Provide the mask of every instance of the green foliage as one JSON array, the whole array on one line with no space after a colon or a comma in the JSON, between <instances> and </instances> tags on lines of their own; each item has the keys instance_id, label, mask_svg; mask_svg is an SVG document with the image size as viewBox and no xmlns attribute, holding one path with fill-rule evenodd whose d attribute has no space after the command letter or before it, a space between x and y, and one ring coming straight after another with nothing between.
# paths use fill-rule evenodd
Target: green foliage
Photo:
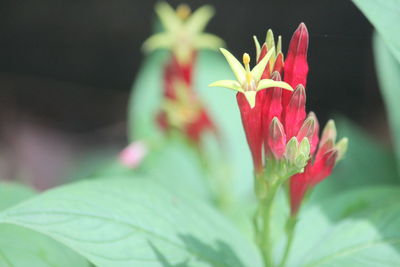
<instances>
[{"instance_id":1,"label":"green foliage","mask_svg":"<svg viewBox=\"0 0 400 267\"><path fill-rule=\"evenodd\" d=\"M253 245L241 236L237 231L224 217L195 197L185 197L176 193L172 193L156 183L144 178L131 179L114 177L113 179L86 181L51 190L0 214L0 222L22 226L44 234L75 250L96 265L101 266L166 266L186 265L193 266L261 266L258 252Z\"/></svg>"},{"instance_id":2,"label":"green foliage","mask_svg":"<svg viewBox=\"0 0 400 267\"><path fill-rule=\"evenodd\" d=\"M301 215L296 232L293 249L288 266L372 266L400 266L400 232L398 231L400 223L400 203L398 199L400 187L385 187L374 187L352 190L327 200L319 205L306 206Z\"/></svg>"},{"instance_id":3,"label":"green foliage","mask_svg":"<svg viewBox=\"0 0 400 267\"><path fill-rule=\"evenodd\" d=\"M209 84L217 80L232 79L232 73L222 55L209 51L199 53L195 69L195 88L218 128L219 140L211 135L203 137L203 157L178 134L166 138L159 129L156 120L163 93L162 71L168 55L163 52L155 52L146 58L134 85L129 107L129 140L145 140L151 151L139 168L132 170L123 166L113 157L109 165L105 159L86 166L76 176L86 173L92 179L60 187L37 195L32 190L16 185L0 184L0 266L119 266L263 266L259 253L251 241L253 234L251 218L256 206L253 193L251 157L241 123L234 92L220 88L209 88ZM400 209L398 179L394 157L390 151L366 135L349 121L338 119L338 133L351 139L348 153L329 178L318 186L301 210L288 266L400 266ZM395 140L400 140L400 106L395 102L400 96L398 90L400 72L400 41L397 28L400 23L399 0L353 0L374 24L379 34L375 38L374 45L379 77L394 133ZM282 257L285 240L285 221L289 213L286 195L281 190L272 208L271 239L276 246L273 252L277 261ZM211 205L220 192L231 198L230 206L221 212ZM230 191L229 178L234 186ZM396 152L400 155L400 141Z\"/></svg>"},{"instance_id":4,"label":"green foliage","mask_svg":"<svg viewBox=\"0 0 400 267\"><path fill-rule=\"evenodd\" d=\"M389 119L392 129L394 143L398 161L398 165L400 168L400 106L397 101L400 97L400 60L396 60L395 58L388 48L388 44L383 41L381 35L375 34L373 39L375 59L380 86L383 95L387 110ZM397 25L400 25L400 17L398 21Z\"/></svg>"},{"instance_id":5,"label":"green foliage","mask_svg":"<svg viewBox=\"0 0 400 267\"><path fill-rule=\"evenodd\" d=\"M399 84L400 80L400 37L399 33L400 17L400 0L352 0L370 21L377 31L374 35L374 53L380 87L386 106L390 123L392 129L393 139L396 149L398 167L400 167L400 107L396 101L400 96Z\"/></svg>"},{"instance_id":6,"label":"green foliage","mask_svg":"<svg viewBox=\"0 0 400 267\"><path fill-rule=\"evenodd\" d=\"M352 0L356 5L364 14L369 20L376 29L388 47L388 48L395 58L400 62L400 37L399 33L400 17L400 0Z\"/></svg>"},{"instance_id":7,"label":"green foliage","mask_svg":"<svg viewBox=\"0 0 400 267\"><path fill-rule=\"evenodd\" d=\"M78 267L89 266L88 262L83 258L63 245L45 236L31 230L22 228L15 225L4 224L0 224L0 266L30 266L34 267L57 266L63 267L74 266ZM35 194L31 189L18 185L14 184L0 183L0 211L14 205L26 199L33 197ZM44 224L47 222L40 222Z\"/></svg>"},{"instance_id":8,"label":"green foliage","mask_svg":"<svg viewBox=\"0 0 400 267\"><path fill-rule=\"evenodd\" d=\"M333 174L316 187L312 195L312 199L317 202L322 199L329 198L336 194L348 189L360 187L380 185L390 185L398 183L398 178L394 156L389 149L384 147L367 135L359 128L349 121L340 117L337 121L337 126L340 135L348 137L351 141L345 157L334 169Z\"/></svg>"}]
</instances>

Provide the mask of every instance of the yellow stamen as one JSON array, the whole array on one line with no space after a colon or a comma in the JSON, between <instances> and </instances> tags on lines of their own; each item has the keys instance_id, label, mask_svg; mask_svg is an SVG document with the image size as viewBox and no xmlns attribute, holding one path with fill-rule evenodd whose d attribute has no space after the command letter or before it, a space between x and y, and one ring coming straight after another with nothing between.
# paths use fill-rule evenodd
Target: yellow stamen
<instances>
[{"instance_id":1,"label":"yellow stamen","mask_svg":"<svg viewBox=\"0 0 400 267\"><path fill-rule=\"evenodd\" d=\"M245 67L249 66L250 61L250 57L248 53L244 53L243 56L243 62L245 66Z\"/></svg>"},{"instance_id":2,"label":"yellow stamen","mask_svg":"<svg viewBox=\"0 0 400 267\"><path fill-rule=\"evenodd\" d=\"M252 76L251 72L247 72L246 75L246 80L249 85L252 80Z\"/></svg>"},{"instance_id":3,"label":"yellow stamen","mask_svg":"<svg viewBox=\"0 0 400 267\"><path fill-rule=\"evenodd\" d=\"M244 53L243 56L243 62L245 67L246 73L246 79L247 83L251 83L250 82L252 79L252 75L250 71L250 67L249 65L250 61L250 57L248 53Z\"/></svg>"},{"instance_id":4,"label":"yellow stamen","mask_svg":"<svg viewBox=\"0 0 400 267\"><path fill-rule=\"evenodd\" d=\"M178 6L176 10L177 16L183 20L184 20L190 16L191 12L191 7L190 9L189 5L185 4L182 4L178 5Z\"/></svg>"}]
</instances>

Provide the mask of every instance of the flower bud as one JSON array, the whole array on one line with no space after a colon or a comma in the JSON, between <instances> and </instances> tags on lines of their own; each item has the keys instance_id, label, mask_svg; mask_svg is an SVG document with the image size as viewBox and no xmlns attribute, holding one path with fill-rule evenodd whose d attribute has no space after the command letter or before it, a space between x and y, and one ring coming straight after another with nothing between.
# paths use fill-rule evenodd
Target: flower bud
<instances>
[{"instance_id":1,"label":"flower bud","mask_svg":"<svg viewBox=\"0 0 400 267\"><path fill-rule=\"evenodd\" d=\"M285 153L286 143L286 137L283 126L279 120L278 118L274 117L270 125L269 132L268 145L270 150L273 154L276 159L278 159L282 158L283 154Z\"/></svg>"},{"instance_id":2,"label":"flower bud","mask_svg":"<svg viewBox=\"0 0 400 267\"><path fill-rule=\"evenodd\" d=\"M348 138L342 138L335 146L335 148L338 152L338 156L336 160L337 161L341 160L344 156L344 155L347 151L348 147Z\"/></svg>"},{"instance_id":3,"label":"flower bud","mask_svg":"<svg viewBox=\"0 0 400 267\"><path fill-rule=\"evenodd\" d=\"M284 80L288 83L294 88L300 84L306 87L306 82L308 71L307 54L309 38L307 29L304 23L301 23L293 35L289 45L289 48L284 68L285 78Z\"/></svg>"},{"instance_id":4,"label":"flower bud","mask_svg":"<svg viewBox=\"0 0 400 267\"><path fill-rule=\"evenodd\" d=\"M296 136L306 116L305 107L306 99L305 88L300 84L295 90L286 109L285 116L285 125L286 133L289 138Z\"/></svg>"},{"instance_id":5,"label":"flower bud","mask_svg":"<svg viewBox=\"0 0 400 267\"><path fill-rule=\"evenodd\" d=\"M329 140L330 140L334 143L336 141L336 137L337 133L335 124L333 120L329 120L323 130L321 138L320 144L323 145Z\"/></svg>"},{"instance_id":6,"label":"flower bud","mask_svg":"<svg viewBox=\"0 0 400 267\"><path fill-rule=\"evenodd\" d=\"M308 138L303 138L299 146L298 154L294 162L295 167L299 170L302 170L306 165L310 157L310 144L308 140Z\"/></svg>"},{"instance_id":7,"label":"flower bud","mask_svg":"<svg viewBox=\"0 0 400 267\"><path fill-rule=\"evenodd\" d=\"M310 151L313 155L317 147L319 138L318 137L319 128L319 124L315 115L313 112L310 112L307 118L304 122L297 135L298 140L301 141L305 136L309 141L311 146L311 150Z\"/></svg>"},{"instance_id":8,"label":"flower bud","mask_svg":"<svg viewBox=\"0 0 400 267\"><path fill-rule=\"evenodd\" d=\"M286 146L285 157L289 162L294 162L298 154L299 150L299 145L298 141L296 137L292 137L289 141Z\"/></svg>"}]
</instances>

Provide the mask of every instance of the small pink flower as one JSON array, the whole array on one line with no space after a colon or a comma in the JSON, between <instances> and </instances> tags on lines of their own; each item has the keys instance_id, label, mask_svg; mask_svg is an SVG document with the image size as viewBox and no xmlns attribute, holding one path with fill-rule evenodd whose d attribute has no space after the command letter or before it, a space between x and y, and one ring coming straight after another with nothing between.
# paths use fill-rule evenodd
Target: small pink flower
<instances>
[{"instance_id":1,"label":"small pink flower","mask_svg":"<svg viewBox=\"0 0 400 267\"><path fill-rule=\"evenodd\" d=\"M140 141L136 141L127 146L127 147L120 152L119 157L119 161L125 166L133 169L134 168L138 167L139 165L143 160L147 154L148 153L148 149L145 143Z\"/></svg>"}]
</instances>

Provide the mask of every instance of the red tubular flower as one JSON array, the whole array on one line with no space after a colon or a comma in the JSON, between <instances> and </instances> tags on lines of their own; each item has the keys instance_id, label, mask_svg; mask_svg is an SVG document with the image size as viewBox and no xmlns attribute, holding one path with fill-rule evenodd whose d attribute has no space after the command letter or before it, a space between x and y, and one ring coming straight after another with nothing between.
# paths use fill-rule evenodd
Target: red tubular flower
<instances>
[{"instance_id":1,"label":"red tubular flower","mask_svg":"<svg viewBox=\"0 0 400 267\"><path fill-rule=\"evenodd\" d=\"M156 120L162 130L168 133L172 129L176 129L182 133L191 141L198 145L202 135L205 131L210 130L216 133L215 127L212 121L199 97L196 93L193 86L193 73L198 51L201 49L216 49L223 45L223 41L215 35L204 32L205 27L215 12L211 6L203 6L192 13L188 5L179 5L175 10L165 2L161 2L156 5L156 12L162 24L164 31L155 34L145 41L143 47L145 51L152 51L156 49L163 49L168 48L171 52L170 57L165 66L163 74L164 97L161 108Z\"/></svg>"},{"instance_id":2,"label":"red tubular flower","mask_svg":"<svg viewBox=\"0 0 400 267\"><path fill-rule=\"evenodd\" d=\"M338 143L335 143L336 139L336 129L333 120L330 120L325 127L320 141L316 153L311 153L312 158L305 168L304 172L295 175L291 178L290 183L291 212L295 216L298 212L303 199L306 192L314 187L323 180L330 175L335 165L343 156L347 149L348 140L345 138L341 139ZM315 135L311 138L315 138Z\"/></svg>"},{"instance_id":3,"label":"red tubular flower","mask_svg":"<svg viewBox=\"0 0 400 267\"><path fill-rule=\"evenodd\" d=\"M283 126L277 117L274 117L272 121L271 122L269 129L268 142L268 146L270 150L276 159L281 159L286 149L286 137Z\"/></svg>"},{"instance_id":4,"label":"red tubular flower","mask_svg":"<svg viewBox=\"0 0 400 267\"><path fill-rule=\"evenodd\" d=\"M237 101L241 116L243 125L252 156L255 170L257 174L261 173L263 166L262 157L263 139L263 125L264 109L268 109L268 114L275 114L277 117L281 111L280 102L281 89L293 90L287 83L280 81L279 73L275 74L273 79L264 79L265 75L265 69L271 66L269 60L275 53L273 48L266 52L267 48L263 48L262 56L258 55L258 62L254 68L250 71L250 57L246 52L243 56L244 68L234 56L225 49L220 49L227 60L238 81L229 80L225 80L214 82L209 86L215 86L224 87L238 91L237 96ZM271 104L266 107L264 106L265 98L271 99ZM267 93L263 90L267 88L273 88L277 86L276 90L270 90L272 94Z\"/></svg>"},{"instance_id":5,"label":"red tubular flower","mask_svg":"<svg viewBox=\"0 0 400 267\"><path fill-rule=\"evenodd\" d=\"M330 174L335 164L343 155L347 146L347 139L343 139L335 145L336 132L333 122L329 122L322 135L321 141L319 141L319 125L316 115L310 112L306 119L306 85L308 70L307 56L308 42L308 30L302 22L295 32L290 42L286 62L281 51L281 37L275 45L272 30L268 31L265 43L261 47L256 37L254 39L257 51L257 65L251 72L249 66L249 57L246 53L243 58L245 69L227 50L222 50L238 81L219 81L210 85L229 88L238 91L237 98L243 124L248 142L253 158L255 168L258 173L264 168L268 168L268 162L271 157L283 163L287 176L297 173L290 179L290 191L292 214L296 214L306 191L313 187ZM266 163L262 162L262 150L264 146ZM272 87L271 89L261 91L259 90ZM296 90L281 90L292 88ZM282 76L284 82L280 81Z\"/></svg>"},{"instance_id":6,"label":"red tubular flower","mask_svg":"<svg viewBox=\"0 0 400 267\"><path fill-rule=\"evenodd\" d=\"M186 135L187 138L196 144L199 144L202 134L206 131L212 131L216 134L216 129L210 117L193 89L192 78L193 67L195 63L196 54L194 51L189 61L180 62L176 56L172 54L164 69L164 99L162 108L157 117L157 121L162 130L167 132L173 128L176 128Z\"/></svg>"},{"instance_id":7,"label":"red tubular flower","mask_svg":"<svg viewBox=\"0 0 400 267\"><path fill-rule=\"evenodd\" d=\"M284 108L283 116L288 137L290 138L296 135L300 128L306 116L305 106L306 100L305 88L299 84L291 96L289 102L285 105L283 97L282 99L282 104Z\"/></svg>"},{"instance_id":8,"label":"red tubular flower","mask_svg":"<svg viewBox=\"0 0 400 267\"><path fill-rule=\"evenodd\" d=\"M261 172L263 167L262 162L262 146L263 142L262 133L262 104L257 105L253 108L251 108L244 94L239 92L236 95L238 105L241 115L242 122L250 149L252 156L254 166L257 173ZM259 91L256 96L256 103L263 103L263 99L264 95Z\"/></svg>"},{"instance_id":9,"label":"red tubular flower","mask_svg":"<svg viewBox=\"0 0 400 267\"><path fill-rule=\"evenodd\" d=\"M301 23L295 32L289 44L289 48L285 62L284 69L284 81L290 84L295 89L300 83L305 89L306 85L308 71L307 54L309 39L308 31L304 23ZM289 103L291 94L288 92L284 92L283 97L283 105L285 106Z\"/></svg>"}]
</instances>

